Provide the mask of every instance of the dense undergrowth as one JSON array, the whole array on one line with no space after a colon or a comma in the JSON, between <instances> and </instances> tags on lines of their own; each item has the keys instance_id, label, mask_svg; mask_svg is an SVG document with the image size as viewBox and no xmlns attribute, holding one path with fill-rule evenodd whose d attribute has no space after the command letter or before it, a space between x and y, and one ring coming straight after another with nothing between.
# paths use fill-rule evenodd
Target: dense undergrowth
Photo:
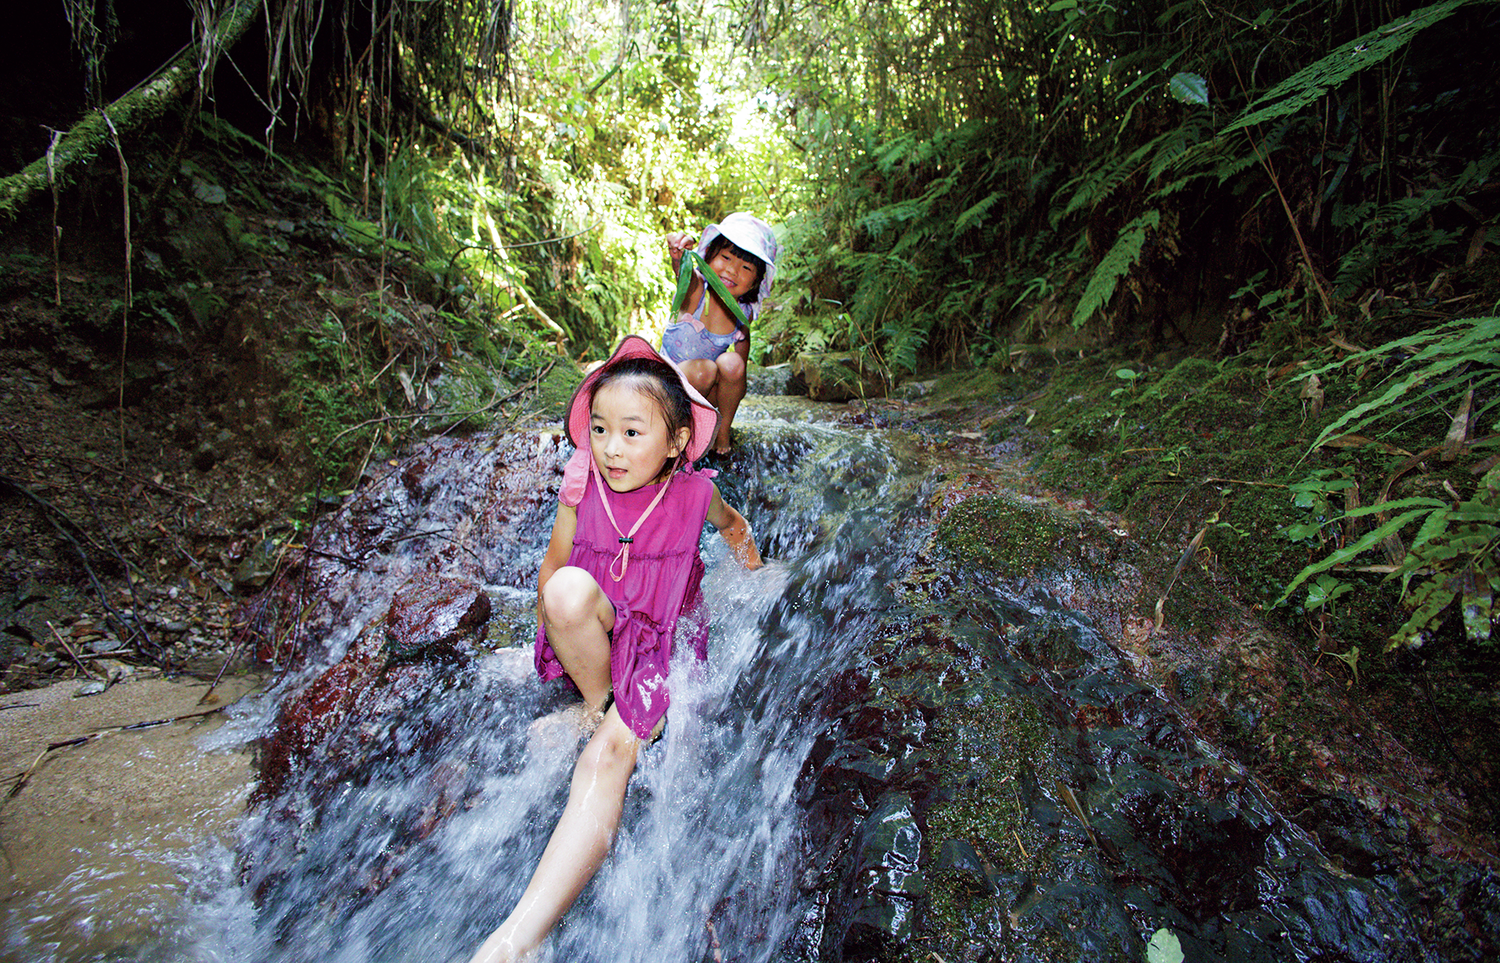
<instances>
[{"instance_id":1,"label":"dense undergrowth","mask_svg":"<svg viewBox=\"0 0 1500 963\"><path fill-rule=\"evenodd\" d=\"M1344 678L1351 695L1391 722L1406 743L1428 759L1443 760L1492 821L1500 821L1500 800L1492 791L1500 749L1495 724L1500 667L1493 648L1493 606L1500 556L1496 551L1494 318L1448 322L1422 334L1364 350L1342 337L1287 353L1254 351L1226 360L1162 356L1153 363L1106 357L1062 361L1030 406L1033 425L1050 436L1033 463L1042 481L1060 490L1085 493L1125 517L1154 562L1144 576L1142 611L1155 610L1157 623L1184 627L1207 644L1224 612L1243 605L1300 640L1311 662L1325 662ZM1304 686L1281 721L1316 728L1339 724L1312 683L1293 668L1284 682ZM1315 760L1287 757L1288 773Z\"/></svg>"}]
</instances>

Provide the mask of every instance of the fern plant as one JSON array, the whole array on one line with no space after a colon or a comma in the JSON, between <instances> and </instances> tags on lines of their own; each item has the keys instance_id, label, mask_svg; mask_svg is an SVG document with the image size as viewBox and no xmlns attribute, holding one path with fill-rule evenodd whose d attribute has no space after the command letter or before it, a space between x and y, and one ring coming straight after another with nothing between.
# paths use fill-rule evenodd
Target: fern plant
<instances>
[{"instance_id":1,"label":"fern plant","mask_svg":"<svg viewBox=\"0 0 1500 963\"><path fill-rule=\"evenodd\" d=\"M1340 524L1361 525L1374 518L1378 524L1341 548L1303 568L1286 587L1277 603L1283 603L1306 584L1310 588L1305 607L1311 610L1350 590L1337 574L1349 571L1382 572L1400 583L1400 598L1411 614L1389 638L1388 647L1418 646L1438 628L1452 606L1459 609L1465 633L1475 643L1487 645L1493 640L1494 596L1500 588L1500 467L1493 456L1479 464L1488 468L1476 490L1465 499L1446 483L1451 498L1408 497L1350 509L1335 519L1321 519L1313 526L1291 526L1283 533L1294 539L1305 538L1313 529ZM1340 416L1320 432L1308 452L1341 439L1359 444L1378 440L1376 428L1388 423L1405 424L1420 417L1447 416L1453 426L1444 442L1416 455L1393 448L1403 459L1386 486L1427 457L1446 452L1453 458L1465 448L1469 428L1489 418L1497 405L1491 387L1500 377L1500 317L1456 320L1318 368L1307 376L1309 380L1339 369L1364 370L1384 364L1395 365L1382 392ZM1320 497L1351 487L1349 481L1322 470L1291 487L1299 498ZM1388 563L1352 567L1361 556L1383 546L1394 556ZM1409 547L1400 547L1400 537L1413 531ZM1494 446L1493 436L1467 447Z\"/></svg>"},{"instance_id":2,"label":"fern plant","mask_svg":"<svg viewBox=\"0 0 1500 963\"><path fill-rule=\"evenodd\" d=\"M1074 328L1081 327L1098 310L1108 303L1121 277L1125 276L1139 259L1150 230L1158 228L1161 218L1160 212L1154 209L1145 212L1122 228L1114 244L1094 271L1073 314Z\"/></svg>"}]
</instances>

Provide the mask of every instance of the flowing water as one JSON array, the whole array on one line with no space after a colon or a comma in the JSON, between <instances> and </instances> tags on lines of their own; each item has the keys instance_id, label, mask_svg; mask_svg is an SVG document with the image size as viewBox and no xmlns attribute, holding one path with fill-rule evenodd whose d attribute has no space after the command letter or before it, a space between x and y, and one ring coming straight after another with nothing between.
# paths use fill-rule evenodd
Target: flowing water
<instances>
[{"instance_id":1,"label":"flowing water","mask_svg":"<svg viewBox=\"0 0 1500 963\"><path fill-rule=\"evenodd\" d=\"M614 852L544 949L545 960L662 962L864 959L909 937L937 851L978 880L966 959L1141 959L1153 930L1174 928L1195 959L1432 959L1391 894L1339 873L1209 747L1198 744L1162 697L1125 677L1103 637L1037 585L973 584L953 593L947 624L963 653L916 697L889 697L903 682L882 651L922 649L920 623L938 616L898 588L931 545L931 499L944 474L914 434L822 425L793 402L758 402L745 415L747 441L719 482L726 499L750 518L768 566L752 574L737 568L716 536L705 535L706 595L715 616L708 667L674 666L672 711L663 741L642 752ZM530 665L535 574L548 538L565 444L548 434L440 442L366 487L316 543L300 585L316 602L302 612L298 640L306 654L269 694L238 707L235 721L204 742L209 751L274 731L277 708L378 627L398 587L419 570L480 582L493 605L484 646L387 673L316 735L314 752L243 820L238 846L195 849L190 896L161 917L156 937L100 957L38 950L34 960L463 961L519 897L563 803L578 744L561 686L539 686ZM932 758L938 710L970 711L997 698L1029 708L1050 750L999 779L993 804L1026 817L1014 841L1036 865L1024 873L998 868L980 843L922 837L931 801L963 795L947 778L979 785L1009 748L975 741L957 771ZM892 704L897 723L879 730L859 720L872 704ZM1097 822L1086 831L1063 802L1074 791Z\"/></svg>"}]
</instances>

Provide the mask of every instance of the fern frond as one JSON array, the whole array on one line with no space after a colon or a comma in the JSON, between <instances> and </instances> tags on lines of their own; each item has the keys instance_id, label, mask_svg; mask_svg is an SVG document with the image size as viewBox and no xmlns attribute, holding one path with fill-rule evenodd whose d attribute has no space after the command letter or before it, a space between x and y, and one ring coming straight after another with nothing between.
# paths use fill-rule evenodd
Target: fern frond
<instances>
[{"instance_id":1,"label":"fern frond","mask_svg":"<svg viewBox=\"0 0 1500 963\"><path fill-rule=\"evenodd\" d=\"M1109 302L1120 278L1126 275L1138 260L1148 232L1160 225L1160 211L1151 210L1142 214L1122 228L1114 244L1093 273L1073 314L1073 326L1078 329L1100 308Z\"/></svg>"},{"instance_id":2,"label":"fern frond","mask_svg":"<svg viewBox=\"0 0 1500 963\"><path fill-rule=\"evenodd\" d=\"M1150 153L1161 139L1160 135L1122 159L1118 158L1080 176L1078 189L1065 208L1064 216L1070 215L1081 208L1095 206L1106 198L1135 173L1143 159Z\"/></svg>"},{"instance_id":3,"label":"fern frond","mask_svg":"<svg viewBox=\"0 0 1500 963\"><path fill-rule=\"evenodd\" d=\"M1444 19L1469 0L1445 0L1382 26L1345 44L1284 80L1248 106L1243 113L1220 132L1220 137L1260 123L1294 114L1316 101L1331 89L1359 72L1382 62L1405 47L1423 29Z\"/></svg>"},{"instance_id":4,"label":"fern frond","mask_svg":"<svg viewBox=\"0 0 1500 963\"><path fill-rule=\"evenodd\" d=\"M926 214L927 204L919 199L910 199L891 204L867 213L860 221L860 226L877 238L890 230L893 226L907 223Z\"/></svg>"},{"instance_id":5,"label":"fern frond","mask_svg":"<svg viewBox=\"0 0 1500 963\"><path fill-rule=\"evenodd\" d=\"M1398 355L1415 348L1417 352L1401 364L1396 373L1400 376L1379 397L1356 406L1322 431L1308 450L1309 455L1330 438L1362 428L1387 414L1398 399L1424 386L1429 389L1446 374L1462 365L1477 364L1493 367L1500 363L1500 357L1491 346L1500 341L1500 316L1457 320L1350 356L1314 370L1309 376L1316 375L1371 359Z\"/></svg>"},{"instance_id":6,"label":"fern frond","mask_svg":"<svg viewBox=\"0 0 1500 963\"><path fill-rule=\"evenodd\" d=\"M873 158L876 168L883 174L889 174L899 165L909 162L918 140L914 134L907 133L898 136L886 144Z\"/></svg>"},{"instance_id":7,"label":"fern frond","mask_svg":"<svg viewBox=\"0 0 1500 963\"><path fill-rule=\"evenodd\" d=\"M1208 118L1200 116L1193 116L1161 138L1155 154L1150 163L1147 180L1154 181L1166 170L1189 158L1189 152L1204 142L1211 129Z\"/></svg>"},{"instance_id":8,"label":"fern frond","mask_svg":"<svg viewBox=\"0 0 1500 963\"><path fill-rule=\"evenodd\" d=\"M1345 563L1382 542L1387 537L1395 533L1412 521L1435 510L1434 508L1418 508L1399 515L1367 533L1355 542L1306 567L1288 584L1275 604L1279 605L1285 602L1299 586L1309 578Z\"/></svg>"},{"instance_id":9,"label":"fern frond","mask_svg":"<svg viewBox=\"0 0 1500 963\"><path fill-rule=\"evenodd\" d=\"M952 230L954 235L961 234L970 227L981 220L989 209L1004 196L1003 192L995 191L961 213L954 222Z\"/></svg>"}]
</instances>

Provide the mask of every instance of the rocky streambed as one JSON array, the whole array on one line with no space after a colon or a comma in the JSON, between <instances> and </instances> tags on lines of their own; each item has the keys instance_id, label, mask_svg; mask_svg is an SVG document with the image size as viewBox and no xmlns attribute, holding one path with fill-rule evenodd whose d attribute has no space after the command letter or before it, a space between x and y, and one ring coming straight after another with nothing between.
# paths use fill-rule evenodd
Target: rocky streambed
<instances>
[{"instance_id":1,"label":"rocky streambed","mask_svg":"<svg viewBox=\"0 0 1500 963\"><path fill-rule=\"evenodd\" d=\"M1486 837L1466 821L1461 798L1346 699L1349 731L1294 731L1299 698L1336 699L1344 685L1228 600L1194 613L1141 605L1142 559L1123 521L1037 489L1017 452L897 401L834 408L786 399L756 399L746 411L740 448L718 466L724 496L747 513L771 566L746 576L707 540L709 601L718 614L708 672L679 676L667 739L644 755L613 856L548 946L549 959L1095 960L1484 960L1496 954L1500 891ZM189 899L192 939L163 933L144 941L139 958L196 953L231 959L462 959L516 898L561 803L578 736L556 721L570 694L538 685L528 670L535 579L568 446L548 430L436 441L381 473L355 494L248 611L279 680L233 723L243 740L261 740L256 788L216 882ZM1294 738L1320 763L1290 779L1274 743Z\"/></svg>"}]
</instances>

